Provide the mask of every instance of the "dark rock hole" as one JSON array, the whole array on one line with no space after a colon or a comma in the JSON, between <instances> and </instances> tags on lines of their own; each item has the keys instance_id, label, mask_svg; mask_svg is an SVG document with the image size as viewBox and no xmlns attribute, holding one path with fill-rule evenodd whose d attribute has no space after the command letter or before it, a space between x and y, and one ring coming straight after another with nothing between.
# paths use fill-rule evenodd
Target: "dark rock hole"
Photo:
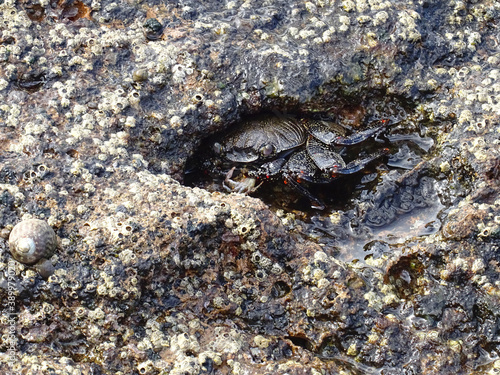
<instances>
[{"instance_id":1,"label":"dark rock hole","mask_svg":"<svg viewBox=\"0 0 500 375\"><path fill-rule=\"evenodd\" d=\"M426 118L425 114L415 110L416 105L393 97L378 96L361 99L341 99L341 105L330 111L297 111L286 113L267 112L245 118L222 131L204 138L187 162L183 177L186 185L224 193L239 192L259 198L273 210L294 214L295 223L300 223L302 234L333 249L354 239L356 244L348 259L363 259L366 254L364 246L370 240L388 240L383 233L392 233L392 237L429 235L439 230L441 225L438 214L443 207L437 192L437 183L447 183L438 166L425 162L436 156L434 138L448 128L449 121L436 122ZM424 222L425 226L410 233L408 228L415 219ZM278 297L282 292L275 288L275 293Z\"/></svg>"},{"instance_id":2,"label":"dark rock hole","mask_svg":"<svg viewBox=\"0 0 500 375\"><path fill-rule=\"evenodd\" d=\"M352 206L353 198L373 189L380 181L380 177L394 169L402 171L411 169L424 159L434 142L426 133L425 125L413 120L407 108L400 104L385 107L379 104L363 110L357 104L342 110L335 116L323 113L306 116L299 114L288 115L269 113L243 120L226 131L213 135L203 140L198 148L187 162L184 175L184 183L189 186L201 187L211 191L246 193L261 199L275 210L281 208L289 211L298 211L309 217L324 209L346 210ZM327 137L329 144L319 141L306 124L302 141L294 143L295 129L279 129L275 132L266 130L273 126L276 117L286 121L294 121L301 124L318 121L333 125L331 132ZM320 155L319 163L311 162L311 153L317 150ZM335 136L347 138L344 142L331 141ZM320 162L327 166L323 170L317 166ZM314 142L319 143L319 147L308 147ZM370 128L379 129L371 134ZM270 162L277 163L269 168ZM251 128L250 122L256 126Z\"/></svg>"}]
</instances>

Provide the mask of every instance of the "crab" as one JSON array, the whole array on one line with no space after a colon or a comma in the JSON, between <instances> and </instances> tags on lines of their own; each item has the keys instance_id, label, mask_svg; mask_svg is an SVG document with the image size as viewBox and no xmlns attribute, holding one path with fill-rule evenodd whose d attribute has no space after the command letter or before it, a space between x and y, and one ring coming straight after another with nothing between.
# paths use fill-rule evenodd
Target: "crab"
<instances>
[{"instance_id":1,"label":"crab","mask_svg":"<svg viewBox=\"0 0 500 375\"><path fill-rule=\"evenodd\" d=\"M385 119L375 126L371 126L365 130L349 134L346 128L332 122L316 120L298 119L293 117L276 116L248 121L218 141L213 143L212 148L218 162L224 166L232 166L226 174L223 184L225 190L242 193L252 193L266 180L281 178L285 182L310 199L313 208L324 209L324 204L312 195L302 182L315 183L328 183L341 176L355 173L363 169L368 164L387 153L387 148L346 163L337 149L342 147L356 144L379 134L389 122ZM241 167L238 179L232 177L237 166Z\"/></svg>"}]
</instances>

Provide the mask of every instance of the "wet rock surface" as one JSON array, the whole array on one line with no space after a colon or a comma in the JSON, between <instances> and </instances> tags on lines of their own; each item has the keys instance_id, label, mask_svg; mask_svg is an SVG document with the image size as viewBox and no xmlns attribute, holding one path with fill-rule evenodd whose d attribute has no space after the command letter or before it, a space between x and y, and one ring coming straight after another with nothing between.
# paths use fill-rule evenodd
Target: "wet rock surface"
<instances>
[{"instance_id":1,"label":"wet rock surface","mask_svg":"<svg viewBox=\"0 0 500 375\"><path fill-rule=\"evenodd\" d=\"M302 374L377 373L392 374L497 373L500 368L499 298L500 226L499 176L500 50L498 43L499 4L495 1L382 2L342 1L115 2L86 0L71 2L2 1L0 7L0 295L4 310L0 323L0 368L3 373L122 374ZM228 131L246 117L274 112L331 118L356 130L372 117L399 119L398 131L388 136L394 147L382 168L361 176L354 184L364 185L320 213L278 207L268 200L183 184L186 163L208 136ZM12 260L8 247L8 235L16 223L31 218L44 219L56 232L61 247L51 258L51 273Z\"/></svg>"}]
</instances>

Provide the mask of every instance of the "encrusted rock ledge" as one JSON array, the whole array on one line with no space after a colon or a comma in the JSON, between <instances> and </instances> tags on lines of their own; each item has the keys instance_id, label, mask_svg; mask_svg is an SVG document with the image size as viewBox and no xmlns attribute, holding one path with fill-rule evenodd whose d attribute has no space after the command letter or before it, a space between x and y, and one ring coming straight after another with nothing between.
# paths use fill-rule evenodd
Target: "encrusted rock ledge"
<instances>
[{"instance_id":1,"label":"encrusted rock ledge","mask_svg":"<svg viewBox=\"0 0 500 375\"><path fill-rule=\"evenodd\" d=\"M499 3L493 0L443 1L230 1L119 2L78 0L63 2L4 0L0 5L0 294L4 310L0 323L0 372L12 374L331 374L343 373L426 374L499 374L500 218L499 182L500 50L498 38ZM374 192L374 202L388 208L405 189L416 191L423 176L432 175L439 204L435 231L410 234L406 241L390 241L390 232L363 243L363 257L346 262L352 244L323 241L328 230L315 240L306 229L309 224L297 213L271 209L259 199L182 185L185 165L206 136L228 129L243 117L272 111L354 117L360 107L368 113L390 111L393 102L404 108L409 123L435 139L435 144L418 166L389 181L394 189ZM42 269L14 261L8 249L8 236L14 225L31 217L46 221L58 235L59 250L48 259L52 267ZM319 219L332 232L336 215ZM402 211L396 210L395 223L404 219ZM418 227L419 215L409 219Z\"/></svg>"}]
</instances>

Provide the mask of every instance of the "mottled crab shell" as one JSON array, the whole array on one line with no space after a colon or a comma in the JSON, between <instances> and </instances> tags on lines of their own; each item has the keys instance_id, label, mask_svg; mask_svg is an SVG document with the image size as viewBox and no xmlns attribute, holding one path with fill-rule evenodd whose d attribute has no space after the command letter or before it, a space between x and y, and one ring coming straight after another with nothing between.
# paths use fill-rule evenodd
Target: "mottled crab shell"
<instances>
[{"instance_id":1,"label":"mottled crab shell","mask_svg":"<svg viewBox=\"0 0 500 375\"><path fill-rule=\"evenodd\" d=\"M21 222L16 225L11 232L9 238L9 245L12 256L19 262L30 265L36 263L43 258L48 258L53 255L57 247L57 239L53 230L45 221L37 219L29 219Z\"/></svg>"},{"instance_id":2,"label":"mottled crab shell","mask_svg":"<svg viewBox=\"0 0 500 375\"><path fill-rule=\"evenodd\" d=\"M307 135L304 127L296 119L285 117L272 117L262 120L250 120L242 124L238 129L231 133L223 140L222 144L217 143L216 147L222 149L218 151L224 153L226 158L233 162L249 163L261 159L267 159L280 153L297 147L305 143L307 139Z\"/></svg>"}]
</instances>

